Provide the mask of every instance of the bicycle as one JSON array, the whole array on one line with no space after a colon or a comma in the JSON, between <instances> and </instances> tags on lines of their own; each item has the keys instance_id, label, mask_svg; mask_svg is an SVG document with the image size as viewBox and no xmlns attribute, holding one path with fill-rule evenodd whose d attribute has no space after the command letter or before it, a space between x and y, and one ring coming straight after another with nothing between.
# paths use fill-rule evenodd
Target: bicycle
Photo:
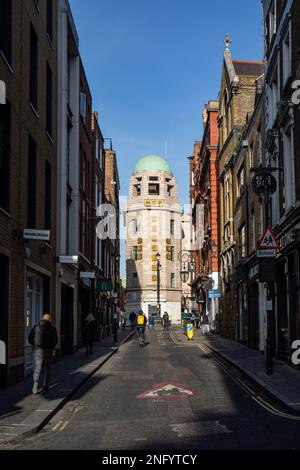
<instances>
[{"instance_id":1,"label":"bicycle","mask_svg":"<svg viewBox=\"0 0 300 470\"><path fill-rule=\"evenodd\" d=\"M145 333L144 329L142 328L138 328L137 331L138 343L139 347L143 347L146 346Z\"/></svg>"}]
</instances>

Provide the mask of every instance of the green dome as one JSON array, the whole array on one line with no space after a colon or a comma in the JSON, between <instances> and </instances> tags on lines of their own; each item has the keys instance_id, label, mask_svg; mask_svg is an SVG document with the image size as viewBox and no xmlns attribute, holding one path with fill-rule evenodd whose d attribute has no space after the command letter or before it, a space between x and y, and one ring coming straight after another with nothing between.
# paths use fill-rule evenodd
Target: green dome
<instances>
[{"instance_id":1,"label":"green dome","mask_svg":"<svg viewBox=\"0 0 300 470\"><path fill-rule=\"evenodd\" d=\"M135 173L140 172L142 172L152 170L159 171L167 173L172 174L172 171L166 159L162 158L163 157L153 155L149 155L139 160L135 168Z\"/></svg>"}]
</instances>

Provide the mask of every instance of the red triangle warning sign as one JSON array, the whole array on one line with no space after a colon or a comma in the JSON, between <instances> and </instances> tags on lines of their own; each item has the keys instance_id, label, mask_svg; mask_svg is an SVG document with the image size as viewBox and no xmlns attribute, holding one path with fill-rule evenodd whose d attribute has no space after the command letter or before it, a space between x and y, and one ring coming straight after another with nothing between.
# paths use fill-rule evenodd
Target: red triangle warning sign
<instances>
[{"instance_id":1,"label":"red triangle warning sign","mask_svg":"<svg viewBox=\"0 0 300 470\"><path fill-rule=\"evenodd\" d=\"M277 242L274 234L271 227L269 226L268 225L259 243L258 248L260 250L265 250L270 249L275 250L273 249L279 250L279 246Z\"/></svg>"},{"instance_id":2,"label":"red triangle warning sign","mask_svg":"<svg viewBox=\"0 0 300 470\"><path fill-rule=\"evenodd\" d=\"M151 389L136 397L139 399L156 399L184 398L193 397L199 395L199 393L189 387L176 382L165 382L156 385Z\"/></svg>"}]
</instances>

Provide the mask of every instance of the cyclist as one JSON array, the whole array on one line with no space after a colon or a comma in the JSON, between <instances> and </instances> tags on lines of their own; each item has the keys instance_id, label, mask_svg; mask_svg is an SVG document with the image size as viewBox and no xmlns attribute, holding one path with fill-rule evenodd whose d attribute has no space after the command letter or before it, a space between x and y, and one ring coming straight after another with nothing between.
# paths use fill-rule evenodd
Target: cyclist
<instances>
[{"instance_id":1,"label":"cyclist","mask_svg":"<svg viewBox=\"0 0 300 470\"><path fill-rule=\"evenodd\" d=\"M144 345L145 343L145 330L147 323L147 319L145 315L141 309L136 317L136 331L137 337L141 340Z\"/></svg>"}]
</instances>

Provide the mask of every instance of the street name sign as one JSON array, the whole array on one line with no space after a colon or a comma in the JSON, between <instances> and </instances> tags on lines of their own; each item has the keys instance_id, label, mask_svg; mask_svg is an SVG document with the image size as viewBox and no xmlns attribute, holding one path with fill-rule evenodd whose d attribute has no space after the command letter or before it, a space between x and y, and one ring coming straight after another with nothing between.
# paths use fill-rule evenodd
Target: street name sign
<instances>
[{"instance_id":1,"label":"street name sign","mask_svg":"<svg viewBox=\"0 0 300 470\"><path fill-rule=\"evenodd\" d=\"M23 234L23 239L26 240L35 240L46 241L50 241L50 230L38 230L24 229Z\"/></svg>"}]
</instances>

